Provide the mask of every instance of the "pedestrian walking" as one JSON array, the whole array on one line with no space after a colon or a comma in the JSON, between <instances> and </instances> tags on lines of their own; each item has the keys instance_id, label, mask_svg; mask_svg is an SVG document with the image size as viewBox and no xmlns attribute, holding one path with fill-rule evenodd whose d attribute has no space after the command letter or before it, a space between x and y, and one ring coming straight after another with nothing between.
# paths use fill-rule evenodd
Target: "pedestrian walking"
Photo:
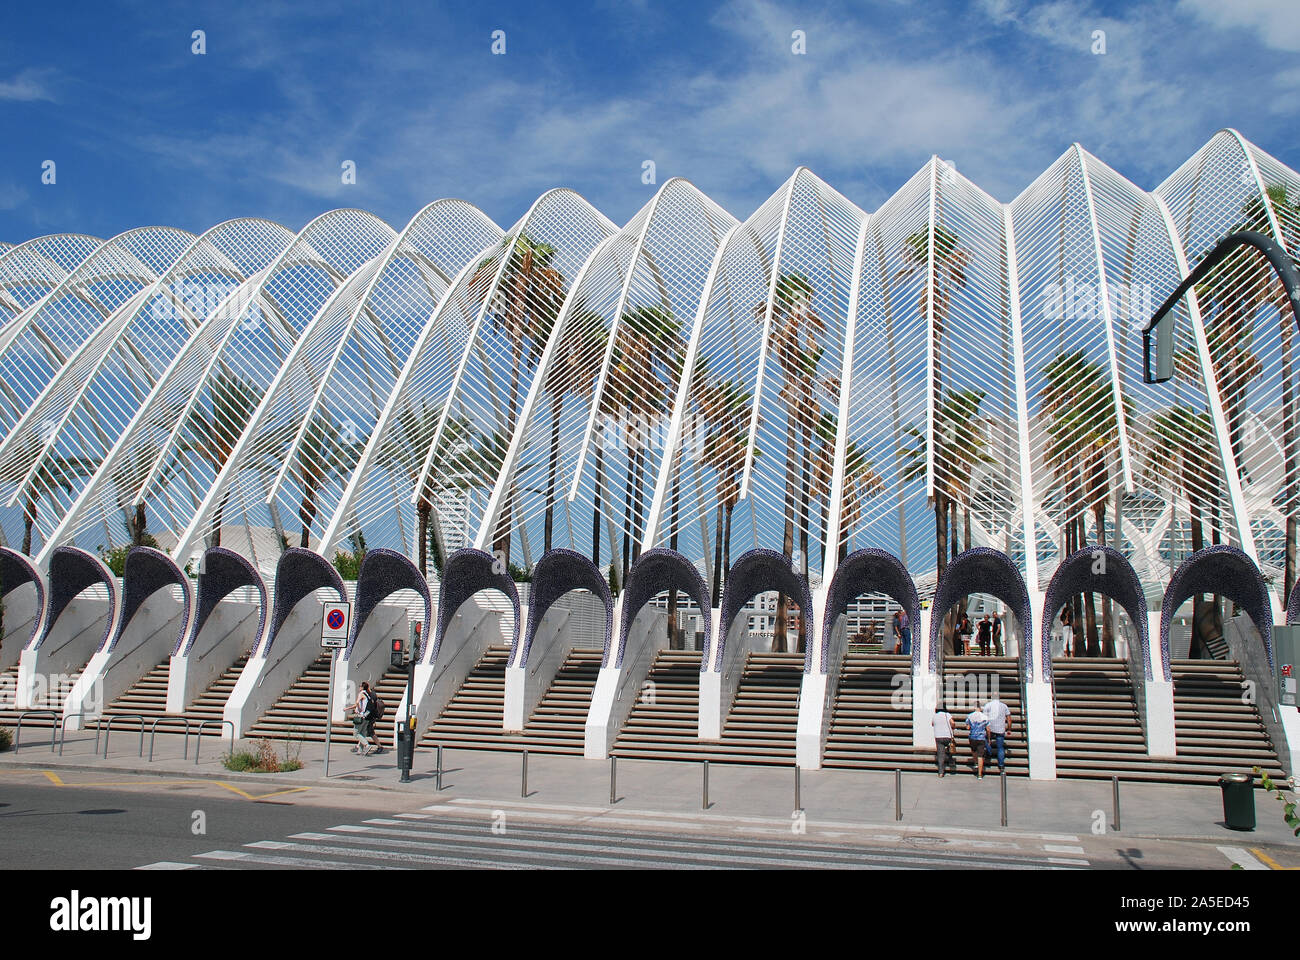
<instances>
[{"instance_id":1,"label":"pedestrian walking","mask_svg":"<svg viewBox=\"0 0 1300 960\"><path fill-rule=\"evenodd\" d=\"M936 765L939 778L943 778L952 755L953 743L953 725L951 716L940 700L936 708L932 721L936 744Z\"/></svg>"},{"instance_id":2,"label":"pedestrian walking","mask_svg":"<svg viewBox=\"0 0 1300 960\"><path fill-rule=\"evenodd\" d=\"M988 720L987 733L988 750L991 762L995 754L1000 774L1005 771L1005 740L1010 728L1009 707L994 693L988 703L983 706L982 711Z\"/></svg>"},{"instance_id":3,"label":"pedestrian walking","mask_svg":"<svg viewBox=\"0 0 1300 960\"><path fill-rule=\"evenodd\" d=\"M965 718L968 732L968 745L976 766L977 779L983 779L987 745L988 718L978 706Z\"/></svg>"},{"instance_id":4,"label":"pedestrian walking","mask_svg":"<svg viewBox=\"0 0 1300 960\"><path fill-rule=\"evenodd\" d=\"M986 657L990 655L991 649L992 623L988 614L986 612L979 623L977 635L980 654Z\"/></svg>"},{"instance_id":5,"label":"pedestrian walking","mask_svg":"<svg viewBox=\"0 0 1300 960\"><path fill-rule=\"evenodd\" d=\"M905 612L901 608L895 612L892 625L895 638L895 654L911 655L911 633L909 620Z\"/></svg>"},{"instance_id":6,"label":"pedestrian walking","mask_svg":"<svg viewBox=\"0 0 1300 960\"><path fill-rule=\"evenodd\" d=\"M350 751L364 756L368 754L372 746L370 739L372 727L371 721L372 709L372 696L368 682L363 682L355 703L344 712L351 713L357 744Z\"/></svg>"}]
</instances>

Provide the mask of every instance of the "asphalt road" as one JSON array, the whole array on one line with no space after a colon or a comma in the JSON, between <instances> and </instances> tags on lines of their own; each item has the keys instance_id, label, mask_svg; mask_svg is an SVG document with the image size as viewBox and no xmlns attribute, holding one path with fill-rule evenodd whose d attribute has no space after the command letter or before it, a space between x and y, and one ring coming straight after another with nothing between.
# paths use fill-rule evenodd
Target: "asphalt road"
<instances>
[{"instance_id":1,"label":"asphalt road","mask_svg":"<svg viewBox=\"0 0 1300 960\"><path fill-rule=\"evenodd\" d=\"M11 770L0 781L0 863L7 869L216 869L659 868L939 868L1076 870L1094 868L1141 870L1184 867L1220 871L1229 869L1230 856L1213 843L910 827L858 829L851 825L812 821L803 832L795 822L582 808L524 802L512 804L456 798L422 806L416 798L380 791L301 787L286 789L259 784Z\"/></svg>"}]
</instances>

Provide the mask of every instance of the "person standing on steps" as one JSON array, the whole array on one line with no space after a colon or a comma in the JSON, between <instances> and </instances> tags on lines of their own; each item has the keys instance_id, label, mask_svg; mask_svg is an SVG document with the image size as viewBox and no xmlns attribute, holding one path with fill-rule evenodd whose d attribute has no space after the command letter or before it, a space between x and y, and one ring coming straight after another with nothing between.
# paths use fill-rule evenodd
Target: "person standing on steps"
<instances>
[{"instance_id":1,"label":"person standing on steps","mask_svg":"<svg viewBox=\"0 0 1300 960\"><path fill-rule=\"evenodd\" d=\"M994 612L992 620L992 638L994 650L994 654L999 657L1004 656L1004 650L1002 642L1002 620L998 612Z\"/></svg>"},{"instance_id":2,"label":"person standing on steps","mask_svg":"<svg viewBox=\"0 0 1300 960\"><path fill-rule=\"evenodd\" d=\"M1060 622L1062 626L1062 656L1067 657L1073 657L1073 624L1071 608L1068 602L1063 608L1060 615Z\"/></svg>"},{"instance_id":3,"label":"person standing on steps","mask_svg":"<svg viewBox=\"0 0 1300 960\"><path fill-rule=\"evenodd\" d=\"M991 761L995 752L1000 775L1005 769L1005 738L1009 731L1009 709L994 691L989 702L983 706L982 711L988 719L987 736L988 749Z\"/></svg>"},{"instance_id":4,"label":"person standing on steps","mask_svg":"<svg viewBox=\"0 0 1300 960\"><path fill-rule=\"evenodd\" d=\"M951 754L953 743L953 725L951 715L946 711L941 698L933 716L933 726L936 743L936 765L939 778L944 777Z\"/></svg>"},{"instance_id":5,"label":"person standing on steps","mask_svg":"<svg viewBox=\"0 0 1300 960\"><path fill-rule=\"evenodd\" d=\"M979 623L977 636L980 654L986 657L990 655L991 649L991 645L992 623L987 613L985 613Z\"/></svg>"},{"instance_id":6,"label":"person standing on steps","mask_svg":"<svg viewBox=\"0 0 1300 960\"><path fill-rule=\"evenodd\" d=\"M977 779L983 779L985 761L987 750L987 733L989 722L987 716L977 706L966 718L969 748L976 765Z\"/></svg>"},{"instance_id":7,"label":"person standing on steps","mask_svg":"<svg viewBox=\"0 0 1300 960\"><path fill-rule=\"evenodd\" d=\"M911 633L909 620L905 612L901 608L894 614L892 627L895 638L894 654L911 655Z\"/></svg>"}]
</instances>

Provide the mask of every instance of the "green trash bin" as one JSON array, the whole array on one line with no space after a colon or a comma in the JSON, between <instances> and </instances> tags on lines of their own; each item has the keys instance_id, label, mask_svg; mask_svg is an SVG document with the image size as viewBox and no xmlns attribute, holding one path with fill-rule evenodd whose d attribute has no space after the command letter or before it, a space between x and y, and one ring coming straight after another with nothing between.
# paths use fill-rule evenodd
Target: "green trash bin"
<instances>
[{"instance_id":1,"label":"green trash bin","mask_svg":"<svg viewBox=\"0 0 1300 960\"><path fill-rule=\"evenodd\" d=\"M1253 782L1253 774L1225 773L1219 778L1218 783L1221 787L1225 822L1227 827L1234 830L1253 831L1256 825Z\"/></svg>"}]
</instances>

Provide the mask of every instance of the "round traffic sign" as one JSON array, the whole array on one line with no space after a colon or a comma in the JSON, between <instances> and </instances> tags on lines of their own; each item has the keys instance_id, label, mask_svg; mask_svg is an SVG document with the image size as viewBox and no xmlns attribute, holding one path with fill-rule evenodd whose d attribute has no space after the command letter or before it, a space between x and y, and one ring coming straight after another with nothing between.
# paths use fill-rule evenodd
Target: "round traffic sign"
<instances>
[{"instance_id":1,"label":"round traffic sign","mask_svg":"<svg viewBox=\"0 0 1300 960\"><path fill-rule=\"evenodd\" d=\"M343 611L335 609L329 612L326 619L326 623L331 630L338 630L342 628L345 622L345 615Z\"/></svg>"}]
</instances>

